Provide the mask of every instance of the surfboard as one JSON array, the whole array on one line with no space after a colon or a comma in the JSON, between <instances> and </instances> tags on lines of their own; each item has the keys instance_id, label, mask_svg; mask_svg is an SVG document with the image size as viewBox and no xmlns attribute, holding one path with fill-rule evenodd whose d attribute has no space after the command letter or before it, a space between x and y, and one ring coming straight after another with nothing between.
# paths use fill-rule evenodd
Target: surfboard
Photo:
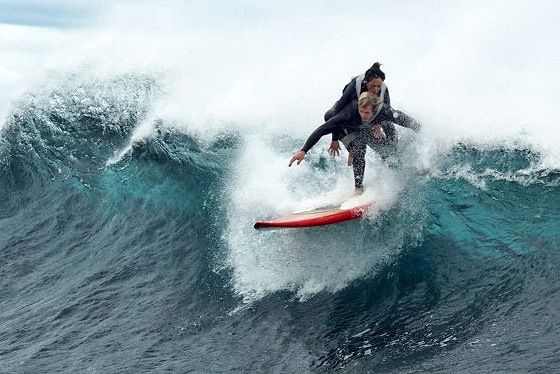
<instances>
[{"instance_id":1,"label":"surfboard","mask_svg":"<svg viewBox=\"0 0 560 374\"><path fill-rule=\"evenodd\" d=\"M301 228L328 225L342 222L358 218L362 216L375 205L374 201L347 208L343 208L345 204L339 204L317 208L311 210L295 212L282 217L269 220L258 221L254 224L254 228L259 230L266 229Z\"/></svg>"}]
</instances>

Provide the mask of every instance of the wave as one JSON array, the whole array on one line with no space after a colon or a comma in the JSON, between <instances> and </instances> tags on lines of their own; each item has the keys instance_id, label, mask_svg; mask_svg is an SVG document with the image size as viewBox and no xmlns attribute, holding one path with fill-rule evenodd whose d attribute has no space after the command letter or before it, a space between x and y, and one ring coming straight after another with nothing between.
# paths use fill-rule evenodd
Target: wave
<instances>
[{"instance_id":1,"label":"wave","mask_svg":"<svg viewBox=\"0 0 560 374\"><path fill-rule=\"evenodd\" d=\"M15 316L23 294L27 300L56 300L38 307L47 324L34 323L36 316L24 312L21 317L33 326L45 326L70 336L76 332L70 327L79 323L91 336L112 311L136 317L123 321L133 332L137 316L152 321L154 312L177 308L182 316L157 326L166 329L166 323L181 325L179 336L195 339L222 327L221 322L268 324L268 312L286 311L290 323L286 331L304 332L314 342L306 343L289 334L308 355L303 363L313 369L340 370L352 363L362 371L377 369L400 370L403 361L427 363L437 355L465 344L475 353L501 341L488 330L495 324L508 325L503 314L518 310L527 315L543 306L533 294L547 292L545 286L525 287L526 282L533 278L556 282L548 261L557 261L551 252L557 239L558 170L542 163L546 155L527 144L511 141L500 145L471 142L439 144L424 136L402 138L401 162L393 169L368 152L367 191L379 202L372 214L358 221L306 230L258 232L251 227L255 219L303 208L347 193L352 184L351 169L318 147L299 168L287 168L289 156L302 140L298 137L239 130L242 126L199 138L200 125L192 132L151 112L159 93L158 82L149 76L120 76L107 81L87 81L75 77L20 99L1 132L0 142L2 193L0 215L3 225L0 243L5 264L0 270L9 285L2 290L8 312ZM63 338L35 350L32 361L48 362L48 352L69 349ZM134 138L135 130L147 123L152 128L148 136ZM108 318L109 328L118 329L123 320ZM27 339L39 327L17 333ZM152 338L150 327L138 332ZM464 367L472 361L465 352Z\"/></svg>"},{"instance_id":2,"label":"wave","mask_svg":"<svg viewBox=\"0 0 560 374\"><path fill-rule=\"evenodd\" d=\"M149 110L156 86L154 79L147 77L121 76L109 81L84 81L81 77L71 76L58 85L23 97L15 106L2 130L2 140L1 155L5 185L17 187L36 180L77 178L81 180L103 167L107 157L129 137L130 133Z\"/></svg>"}]
</instances>

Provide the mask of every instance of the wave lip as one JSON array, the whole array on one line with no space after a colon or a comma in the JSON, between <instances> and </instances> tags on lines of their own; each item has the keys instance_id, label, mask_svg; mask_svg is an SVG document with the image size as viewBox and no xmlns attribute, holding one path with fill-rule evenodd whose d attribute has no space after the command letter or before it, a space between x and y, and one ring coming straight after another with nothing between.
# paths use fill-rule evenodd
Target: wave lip
<instances>
[{"instance_id":1,"label":"wave lip","mask_svg":"<svg viewBox=\"0 0 560 374\"><path fill-rule=\"evenodd\" d=\"M35 178L63 178L73 175L90 173L103 166L104 161L129 138L132 131L149 110L155 92L156 84L152 78L124 75L107 81L85 80L78 76L70 76L56 86L23 97L19 101L2 129L0 149L4 175L10 175L20 181L31 180Z\"/></svg>"}]
</instances>

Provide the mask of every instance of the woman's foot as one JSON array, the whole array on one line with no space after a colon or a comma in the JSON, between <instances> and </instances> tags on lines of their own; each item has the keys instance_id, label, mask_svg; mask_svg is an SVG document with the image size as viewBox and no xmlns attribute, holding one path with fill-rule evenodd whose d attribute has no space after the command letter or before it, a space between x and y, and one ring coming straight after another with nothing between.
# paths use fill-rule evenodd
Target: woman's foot
<instances>
[{"instance_id":1,"label":"woman's foot","mask_svg":"<svg viewBox=\"0 0 560 374\"><path fill-rule=\"evenodd\" d=\"M357 186L354 191L354 196L358 196L362 195L364 190L363 187L358 188Z\"/></svg>"}]
</instances>

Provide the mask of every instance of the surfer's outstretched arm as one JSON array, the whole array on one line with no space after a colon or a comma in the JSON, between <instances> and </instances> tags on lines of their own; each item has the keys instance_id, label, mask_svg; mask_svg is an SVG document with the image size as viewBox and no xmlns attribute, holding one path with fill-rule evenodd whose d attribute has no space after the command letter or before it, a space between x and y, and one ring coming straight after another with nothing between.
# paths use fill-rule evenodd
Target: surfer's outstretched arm
<instances>
[{"instance_id":1,"label":"surfer's outstretched arm","mask_svg":"<svg viewBox=\"0 0 560 374\"><path fill-rule=\"evenodd\" d=\"M306 154L319 140L322 136L329 133L329 127L330 129L329 121L326 123L318 127L309 137L304 145L301 150L295 153L291 159L288 166L291 167L292 163L296 161L298 166L304 158Z\"/></svg>"},{"instance_id":2,"label":"surfer's outstretched arm","mask_svg":"<svg viewBox=\"0 0 560 374\"><path fill-rule=\"evenodd\" d=\"M333 117L333 118L317 128L311 134L308 138L301 150L307 152L319 141L322 136L332 133L339 129L339 124L338 117Z\"/></svg>"},{"instance_id":3,"label":"surfer's outstretched arm","mask_svg":"<svg viewBox=\"0 0 560 374\"><path fill-rule=\"evenodd\" d=\"M306 153L319 141L321 137L325 135L333 132L339 130L341 125L344 121L344 117L341 115L337 115L326 122L322 125L315 129L312 133L308 138L301 150L295 153L289 163L290 167L294 161L298 161L297 164L299 164L304 158Z\"/></svg>"},{"instance_id":4,"label":"surfer's outstretched arm","mask_svg":"<svg viewBox=\"0 0 560 374\"><path fill-rule=\"evenodd\" d=\"M296 161L298 166L305 157L306 152L302 151L297 151L291 159L288 166L291 167L292 163Z\"/></svg>"}]
</instances>

